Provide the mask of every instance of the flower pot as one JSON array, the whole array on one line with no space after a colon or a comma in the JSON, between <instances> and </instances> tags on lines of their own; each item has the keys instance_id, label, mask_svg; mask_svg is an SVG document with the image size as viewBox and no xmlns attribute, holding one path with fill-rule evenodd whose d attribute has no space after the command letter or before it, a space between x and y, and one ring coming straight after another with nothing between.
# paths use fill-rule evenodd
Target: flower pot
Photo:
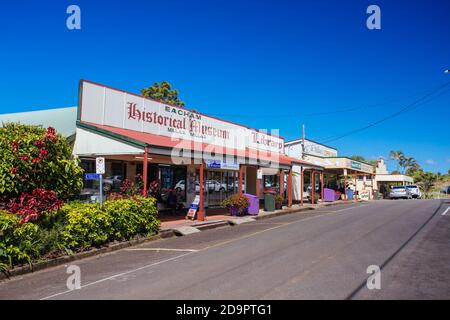
<instances>
[{"instance_id":1,"label":"flower pot","mask_svg":"<svg viewBox=\"0 0 450 320\"><path fill-rule=\"evenodd\" d=\"M230 210L230 214L233 216L238 216L239 214L239 208L234 206L232 206L228 209Z\"/></svg>"},{"instance_id":2,"label":"flower pot","mask_svg":"<svg viewBox=\"0 0 450 320\"><path fill-rule=\"evenodd\" d=\"M248 212L248 208L240 208L236 206L230 206L229 208L231 216L237 216L246 215Z\"/></svg>"}]
</instances>

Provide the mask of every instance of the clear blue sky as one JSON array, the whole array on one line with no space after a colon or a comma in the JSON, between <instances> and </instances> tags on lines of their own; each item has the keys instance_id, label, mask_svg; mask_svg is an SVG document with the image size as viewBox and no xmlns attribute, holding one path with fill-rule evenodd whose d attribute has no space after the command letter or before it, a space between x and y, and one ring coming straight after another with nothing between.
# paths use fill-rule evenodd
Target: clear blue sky
<instances>
[{"instance_id":1,"label":"clear blue sky","mask_svg":"<svg viewBox=\"0 0 450 320\"><path fill-rule=\"evenodd\" d=\"M279 128L282 136L289 140L299 137L302 122L306 125L307 137L319 141L366 125L396 111L436 86L450 80L442 71L450 66L450 1L355 1L213 0L151 1L60 1L9 1L1 5L0 22L0 84L2 100L0 113L6 113L77 105L78 79L84 78L134 92L157 81L166 80L181 91L181 97L189 107L257 128ZM430 103L365 131L330 143L343 155L359 154L369 158L384 156L394 149L415 157L426 170L446 172L450 167L450 92ZM66 7L71 4L79 4L82 13L81 30L72 32L66 28ZM382 30L367 30L366 25L366 7L374 3L381 7ZM344 109L354 109L346 112L334 112Z\"/></svg>"}]
</instances>

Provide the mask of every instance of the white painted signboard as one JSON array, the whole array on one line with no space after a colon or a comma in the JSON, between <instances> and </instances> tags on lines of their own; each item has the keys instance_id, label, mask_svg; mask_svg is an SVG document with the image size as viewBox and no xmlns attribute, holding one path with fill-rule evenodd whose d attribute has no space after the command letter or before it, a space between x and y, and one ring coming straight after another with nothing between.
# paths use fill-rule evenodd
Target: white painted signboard
<instances>
[{"instance_id":1,"label":"white painted signboard","mask_svg":"<svg viewBox=\"0 0 450 320\"><path fill-rule=\"evenodd\" d=\"M82 121L100 125L104 125L181 139L194 141L224 147L242 150L249 148L280 153L284 153L284 139L277 136L222 120L182 108L171 106L133 94L114 89L90 82L83 81L81 87L81 96L80 113Z\"/></svg>"}]
</instances>

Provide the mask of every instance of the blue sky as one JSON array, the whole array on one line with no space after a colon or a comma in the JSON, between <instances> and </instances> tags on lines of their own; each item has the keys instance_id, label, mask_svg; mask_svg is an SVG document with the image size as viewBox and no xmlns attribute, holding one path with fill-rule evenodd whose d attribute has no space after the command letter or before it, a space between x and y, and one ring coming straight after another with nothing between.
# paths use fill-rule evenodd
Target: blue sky
<instances>
[{"instance_id":1,"label":"blue sky","mask_svg":"<svg viewBox=\"0 0 450 320\"><path fill-rule=\"evenodd\" d=\"M77 105L78 79L84 78L134 92L157 81L167 80L180 90L182 99L191 107L200 111L257 128L279 128L282 136L289 140L299 138L302 122L306 127L307 137L319 141L362 127L395 112L433 88L450 80L450 74L444 75L443 70L450 67L450 18L450 1L355 1L216 0L150 1L18 1L2 3L0 17L0 84L2 99L0 113L6 113ZM450 167L450 91L429 103L364 131L329 143L343 155L359 154L369 158L388 155L390 150L398 150L415 157L426 170L446 172ZM70 31L66 27L66 7L75 3L81 7L81 30ZM375 3L381 7L381 30L367 30L366 25L366 7Z\"/></svg>"}]
</instances>

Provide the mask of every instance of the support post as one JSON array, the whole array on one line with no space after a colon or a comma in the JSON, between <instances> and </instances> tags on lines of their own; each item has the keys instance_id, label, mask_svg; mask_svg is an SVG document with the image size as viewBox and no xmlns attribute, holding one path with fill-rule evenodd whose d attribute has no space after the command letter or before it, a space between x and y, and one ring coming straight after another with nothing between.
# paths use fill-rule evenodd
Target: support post
<instances>
[{"instance_id":1,"label":"support post","mask_svg":"<svg viewBox=\"0 0 450 320\"><path fill-rule=\"evenodd\" d=\"M203 201L204 201L203 197L204 175L204 161L202 160L200 165L199 180L199 205L197 219L200 221L204 221L205 219L204 206Z\"/></svg>"},{"instance_id":2,"label":"support post","mask_svg":"<svg viewBox=\"0 0 450 320\"><path fill-rule=\"evenodd\" d=\"M256 195L258 199L259 202L260 197L261 181L261 179L257 179L259 178L257 176L256 183ZM258 176L258 172L257 170L257 174ZM260 168L256 169L259 170L259 169Z\"/></svg>"},{"instance_id":3,"label":"support post","mask_svg":"<svg viewBox=\"0 0 450 320\"><path fill-rule=\"evenodd\" d=\"M344 171L344 200L347 200L347 196L346 191L347 187L346 189L346 181L345 168Z\"/></svg>"},{"instance_id":4,"label":"support post","mask_svg":"<svg viewBox=\"0 0 450 320\"><path fill-rule=\"evenodd\" d=\"M315 198L315 172L313 171L311 171L311 195L310 193L311 199L311 205L314 206Z\"/></svg>"},{"instance_id":5,"label":"support post","mask_svg":"<svg viewBox=\"0 0 450 320\"><path fill-rule=\"evenodd\" d=\"M147 179L148 173L148 149L146 146L144 149L144 153L143 158L144 156L143 163L143 196L146 197L147 195L147 187L148 183Z\"/></svg>"},{"instance_id":6,"label":"support post","mask_svg":"<svg viewBox=\"0 0 450 320\"><path fill-rule=\"evenodd\" d=\"M303 207L304 202L303 204L303 196L304 180L304 173L303 166L301 166L300 175L300 202Z\"/></svg>"},{"instance_id":7,"label":"support post","mask_svg":"<svg viewBox=\"0 0 450 320\"><path fill-rule=\"evenodd\" d=\"M288 184L287 188L288 192L288 207L292 207L292 174L292 166L289 170L288 180Z\"/></svg>"},{"instance_id":8,"label":"support post","mask_svg":"<svg viewBox=\"0 0 450 320\"><path fill-rule=\"evenodd\" d=\"M321 200L324 201L324 174L322 170L320 177L321 177Z\"/></svg>"},{"instance_id":9,"label":"support post","mask_svg":"<svg viewBox=\"0 0 450 320\"><path fill-rule=\"evenodd\" d=\"M245 168L245 166L241 165L239 169L239 195L242 195L243 193L243 187L242 185L243 181L243 172Z\"/></svg>"},{"instance_id":10,"label":"support post","mask_svg":"<svg viewBox=\"0 0 450 320\"><path fill-rule=\"evenodd\" d=\"M283 197L284 181L284 172L281 168L279 174L279 195L283 198L285 197Z\"/></svg>"}]
</instances>

